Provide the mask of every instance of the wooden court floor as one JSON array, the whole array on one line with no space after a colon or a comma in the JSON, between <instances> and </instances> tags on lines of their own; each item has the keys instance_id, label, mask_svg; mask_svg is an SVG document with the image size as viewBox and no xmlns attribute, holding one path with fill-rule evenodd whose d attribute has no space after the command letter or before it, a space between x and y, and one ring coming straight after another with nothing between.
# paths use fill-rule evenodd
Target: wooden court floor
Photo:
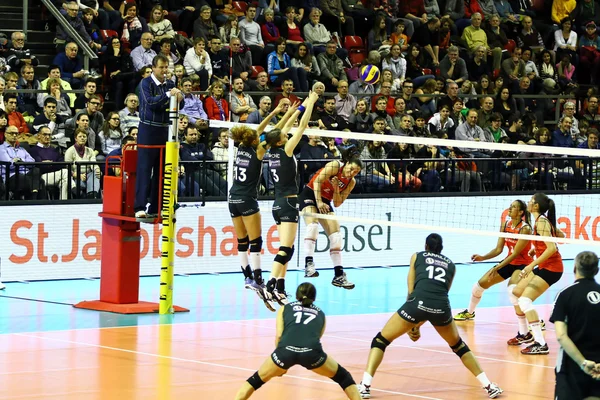
<instances>
[{"instance_id":1,"label":"wooden court floor","mask_svg":"<svg viewBox=\"0 0 600 400\"><path fill-rule=\"evenodd\" d=\"M274 348L275 320L265 319L212 322L202 322L4 334L0 335L0 399L122 400L137 399L210 400L233 399L238 388L260 365ZM372 399L433 399L456 400L487 399L487 395L428 323L422 329L422 337L416 344L403 336L388 348L381 367L373 382ZM475 353L488 376L506 391L501 398L529 400L553 398L554 382L554 365L558 349L551 323L545 333L552 353L547 356L522 356L516 347L507 347L506 340L516 334L517 327L512 308L508 307L478 308L477 320L458 324L463 339ZM357 382L361 379L371 341L392 313L329 316L323 343L326 352L349 370ZM294 366L284 377L273 380L261 388L253 397L257 399L344 399L344 394L336 383ZM538 310L545 319L550 313L550 306L538 305Z\"/></svg>"}]
</instances>

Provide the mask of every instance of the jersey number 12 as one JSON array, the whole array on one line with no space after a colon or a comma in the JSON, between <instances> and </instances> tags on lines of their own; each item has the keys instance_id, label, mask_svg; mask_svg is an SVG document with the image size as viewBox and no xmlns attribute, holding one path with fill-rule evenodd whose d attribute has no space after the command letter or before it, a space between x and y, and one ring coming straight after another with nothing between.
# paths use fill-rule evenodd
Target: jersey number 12
<instances>
[{"instance_id":1,"label":"jersey number 12","mask_svg":"<svg viewBox=\"0 0 600 400\"><path fill-rule=\"evenodd\" d=\"M429 265L426 269L427 272L428 270L429 275L429 279L433 279L441 282L446 283L445 277L446 273L445 269L441 267L434 267L433 265Z\"/></svg>"},{"instance_id":2,"label":"jersey number 12","mask_svg":"<svg viewBox=\"0 0 600 400\"><path fill-rule=\"evenodd\" d=\"M303 315L307 317L306 320L304 320L303 324L306 325L311 321L316 318L316 315L307 313L303 313L299 311L299 312L294 313L295 319L296 317L295 323L299 324L300 323L302 322L302 317Z\"/></svg>"}]
</instances>

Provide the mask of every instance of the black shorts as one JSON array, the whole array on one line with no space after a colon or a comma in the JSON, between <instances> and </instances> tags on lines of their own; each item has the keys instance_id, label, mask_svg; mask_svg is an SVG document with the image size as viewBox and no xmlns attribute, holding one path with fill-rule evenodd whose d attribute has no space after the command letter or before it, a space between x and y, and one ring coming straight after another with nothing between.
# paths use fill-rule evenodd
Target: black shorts
<instances>
[{"instance_id":1,"label":"black shorts","mask_svg":"<svg viewBox=\"0 0 600 400\"><path fill-rule=\"evenodd\" d=\"M526 266L527 265L514 265L510 264L505 266L497 271L500 276L505 280L510 278L515 271L519 270L523 270Z\"/></svg>"},{"instance_id":2,"label":"black shorts","mask_svg":"<svg viewBox=\"0 0 600 400\"><path fill-rule=\"evenodd\" d=\"M400 308L397 312L399 316L409 322L417 324L424 321L428 321L435 326L445 326L450 324L453 320L451 309L448 301L433 300L421 298L415 296L411 296L407 300Z\"/></svg>"},{"instance_id":3,"label":"black shorts","mask_svg":"<svg viewBox=\"0 0 600 400\"><path fill-rule=\"evenodd\" d=\"M555 396L555 400L575 400L584 399L588 397L600 397L600 381L594 379L590 376L586 374L573 362L569 362L567 368L563 368L560 372L556 373ZM569 356L563 353L563 357L569 357Z\"/></svg>"},{"instance_id":4,"label":"black shorts","mask_svg":"<svg viewBox=\"0 0 600 400\"><path fill-rule=\"evenodd\" d=\"M307 186L305 186L298 198L300 211L309 206L313 206L317 209L317 213L321 213L317 207L316 196L315 198L314 190ZM330 200L325 198L321 197L322 201L329 206L333 213L333 208Z\"/></svg>"},{"instance_id":5,"label":"black shorts","mask_svg":"<svg viewBox=\"0 0 600 400\"><path fill-rule=\"evenodd\" d=\"M553 272L546 269L534 268L533 271L534 275L536 275L543 279L549 286L551 286L560 280L563 274L563 272Z\"/></svg>"},{"instance_id":6,"label":"black shorts","mask_svg":"<svg viewBox=\"0 0 600 400\"><path fill-rule=\"evenodd\" d=\"M281 368L286 370L295 365L300 365L309 370L317 368L323 365L327 359L327 355L321 348L317 349L313 349L290 346L286 346L282 347L279 347L272 353L271 357L274 363Z\"/></svg>"},{"instance_id":7,"label":"black shorts","mask_svg":"<svg viewBox=\"0 0 600 400\"><path fill-rule=\"evenodd\" d=\"M231 217L233 218L243 216L249 216L260 212L260 209L257 200L249 197L245 198L238 198L236 199L230 198L228 204Z\"/></svg>"},{"instance_id":8,"label":"black shorts","mask_svg":"<svg viewBox=\"0 0 600 400\"><path fill-rule=\"evenodd\" d=\"M277 199L276 199L273 205L272 210L272 214L275 221L278 226L283 222L291 222L298 223L299 219L298 202L298 197L286 197Z\"/></svg>"}]
</instances>

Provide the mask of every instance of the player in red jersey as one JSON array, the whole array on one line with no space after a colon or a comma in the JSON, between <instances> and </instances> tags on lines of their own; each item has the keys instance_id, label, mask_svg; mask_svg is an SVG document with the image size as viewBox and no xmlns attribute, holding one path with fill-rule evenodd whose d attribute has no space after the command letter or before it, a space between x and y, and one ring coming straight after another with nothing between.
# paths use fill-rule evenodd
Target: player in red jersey
<instances>
[{"instance_id":1,"label":"player in red jersey","mask_svg":"<svg viewBox=\"0 0 600 400\"><path fill-rule=\"evenodd\" d=\"M520 273L525 267L533 262L533 258L529 254L531 243L528 239L516 239L499 237L496 248L484 255L474 254L471 259L476 262L492 259L502 253L504 246L508 247L508 256L482 276L473 286L471 300L468 308L453 318L458 321L471 320L475 318L475 309L481 299L483 292L492 286L509 279L507 289L510 301L514 307L518 319L519 331L516 337L510 340L508 344L515 345L533 342L533 337L529 332L525 315L518 305L518 298L512 293L520 279ZM530 223L530 214L526 203L521 200L515 200L510 205L508 215L510 219L501 224L500 232L531 235L532 231Z\"/></svg>"},{"instance_id":2,"label":"player in red jersey","mask_svg":"<svg viewBox=\"0 0 600 400\"><path fill-rule=\"evenodd\" d=\"M362 162L351 149L341 160L335 160L328 163L321 169L315 173L310 181L304 188L300 195L299 203L301 211L315 214L317 213L333 215L334 211L332 206L339 207L347 198L352 191L356 182L354 178L362 169ZM333 286L352 289L356 286L347 280L342 264L342 240L339 222L335 220L321 219L305 215L306 231L304 242L306 254L305 265L305 277L316 277L320 274L316 271L313 259L320 223L328 236L330 245L330 256L334 265L335 275L332 281Z\"/></svg>"},{"instance_id":3,"label":"player in red jersey","mask_svg":"<svg viewBox=\"0 0 600 400\"><path fill-rule=\"evenodd\" d=\"M559 281L563 273L564 266L556 243L542 240L533 241L536 258L520 272L521 280L513 290L513 294L518 297L518 305L525 314L533 335L534 342L526 348L521 350L521 353L527 355L548 354L549 350L542 332L542 325L538 314L532 303L555 283ZM549 237L565 237L564 233L556 227L556 211L554 201L542 193L535 193L527 205L534 221L533 235Z\"/></svg>"}]
</instances>

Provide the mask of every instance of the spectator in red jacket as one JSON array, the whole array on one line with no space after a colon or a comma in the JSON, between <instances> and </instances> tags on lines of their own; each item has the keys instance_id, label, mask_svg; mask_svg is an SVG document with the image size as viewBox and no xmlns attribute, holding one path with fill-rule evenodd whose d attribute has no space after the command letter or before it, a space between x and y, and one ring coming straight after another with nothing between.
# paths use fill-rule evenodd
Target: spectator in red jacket
<instances>
[{"instance_id":1,"label":"spectator in red jacket","mask_svg":"<svg viewBox=\"0 0 600 400\"><path fill-rule=\"evenodd\" d=\"M208 88L209 96L205 101L205 110L210 120L214 120L229 121L229 106L227 102L223 97L224 87L220 82L215 82Z\"/></svg>"}]
</instances>

